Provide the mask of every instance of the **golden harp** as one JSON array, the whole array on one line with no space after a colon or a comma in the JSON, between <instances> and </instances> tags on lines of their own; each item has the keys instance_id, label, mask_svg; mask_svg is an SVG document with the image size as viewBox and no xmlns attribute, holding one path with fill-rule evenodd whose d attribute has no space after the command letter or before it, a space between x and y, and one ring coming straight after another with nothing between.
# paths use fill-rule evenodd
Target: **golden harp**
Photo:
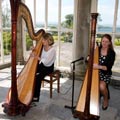
<instances>
[{"instance_id":1,"label":"golden harp","mask_svg":"<svg viewBox=\"0 0 120 120\"><path fill-rule=\"evenodd\" d=\"M22 113L24 116L25 114L25 112L29 109L31 101L32 101L33 94L34 88L34 82L38 60L33 58L34 57L29 57L29 58L26 64L20 73L17 78L17 95L18 96L17 105L16 103L14 104L18 106L16 107L15 105L14 107L10 105L11 97L11 88L9 91L7 97L6 103L3 104L4 110L4 112L9 114L10 115L16 115L16 108L17 110L17 114ZM31 52L38 56L40 55L42 47L42 44L41 39L45 31L43 30L42 29L35 33L33 27L33 25L31 15L29 9L23 3L19 2L18 6L18 10L17 19L20 19L21 17L25 20L28 30L29 35L32 40L36 40L37 42L35 49ZM15 97L17 97L16 96L12 96ZM16 92L16 91L12 91L15 92Z\"/></svg>"},{"instance_id":2,"label":"golden harp","mask_svg":"<svg viewBox=\"0 0 120 120\"><path fill-rule=\"evenodd\" d=\"M96 50L94 50L95 46L94 48L95 41L96 25L97 13L92 13L91 16L92 14L91 27L91 33L90 50L90 56L88 64L88 69L87 69L85 77L81 88L80 93L77 104L75 111L74 116L80 118L80 120L98 120L99 118L99 75L98 70L93 69L93 63L98 63L99 58L98 57L99 53L98 51L98 47L96 47Z\"/></svg>"}]
</instances>

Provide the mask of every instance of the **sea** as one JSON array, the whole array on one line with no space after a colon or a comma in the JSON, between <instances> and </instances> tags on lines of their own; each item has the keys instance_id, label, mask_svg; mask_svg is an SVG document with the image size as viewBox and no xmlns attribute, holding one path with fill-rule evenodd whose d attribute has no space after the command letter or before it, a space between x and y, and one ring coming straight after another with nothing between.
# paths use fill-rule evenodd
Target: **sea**
<instances>
[{"instance_id":1,"label":"sea","mask_svg":"<svg viewBox=\"0 0 120 120\"><path fill-rule=\"evenodd\" d=\"M111 26L98 26L97 29L98 32L108 32L108 33L113 31L113 27ZM116 32L120 33L120 27L118 27L120 26L116 27Z\"/></svg>"},{"instance_id":2,"label":"sea","mask_svg":"<svg viewBox=\"0 0 120 120\"><path fill-rule=\"evenodd\" d=\"M109 33L113 31L113 29L112 25L97 25L97 32L108 32ZM49 29L50 28L54 28L54 29L58 27L57 23L52 23L48 24ZM44 27L44 24L42 23L37 23L37 27L39 28ZM120 26L117 26L116 28L116 32L120 33Z\"/></svg>"}]
</instances>

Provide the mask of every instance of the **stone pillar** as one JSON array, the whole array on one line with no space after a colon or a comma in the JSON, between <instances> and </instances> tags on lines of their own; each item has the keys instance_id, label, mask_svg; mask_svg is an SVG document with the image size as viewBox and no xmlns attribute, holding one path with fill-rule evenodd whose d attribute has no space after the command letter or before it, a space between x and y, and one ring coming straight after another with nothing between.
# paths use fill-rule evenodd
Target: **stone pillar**
<instances>
[{"instance_id":1,"label":"stone pillar","mask_svg":"<svg viewBox=\"0 0 120 120\"><path fill-rule=\"evenodd\" d=\"M3 42L3 38L2 33L3 35L2 31L3 33L2 22L2 1L0 1L0 53L1 57L0 55L1 59L1 62L4 63L4 51Z\"/></svg>"},{"instance_id":2,"label":"stone pillar","mask_svg":"<svg viewBox=\"0 0 120 120\"><path fill-rule=\"evenodd\" d=\"M91 4L91 0L75 0L75 17L74 21L75 23L74 32L75 30L74 34L73 47L73 56L74 54L73 59L76 60L74 59L79 59L81 56L86 57L88 55L89 41L90 24L90 16ZM83 75L84 77L85 70L85 66L84 62L78 62L80 63L76 63L76 76L80 77L81 76Z\"/></svg>"},{"instance_id":3,"label":"stone pillar","mask_svg":"<svg viewBox=\"0 0 120 120\"><path fill-rule=\"evenodd\" d=\"M17 64L20 64L21 65L25 63L24 58L24 50L25 52L24 45L24 41L26 40L25 33L25 23L23 19L21 17L19 20L18 18L17 25ZM26 1L24 0L20 0L24 3Z\"/></svg>"},{"instance_id":4,"label":"stone pillar","mask_svg":"<svg viewBox=\"0 0 120 120\"><path fill-rule=\"evenodd\" d=\"M24 64L24 60L23 47L23 38L25 41L24 37L24 33L22 32L24 32L23 28L22 19L20 20L18 20L17 29L17 64L21 64L20 65Z\"/></svg>"}]
</instances>

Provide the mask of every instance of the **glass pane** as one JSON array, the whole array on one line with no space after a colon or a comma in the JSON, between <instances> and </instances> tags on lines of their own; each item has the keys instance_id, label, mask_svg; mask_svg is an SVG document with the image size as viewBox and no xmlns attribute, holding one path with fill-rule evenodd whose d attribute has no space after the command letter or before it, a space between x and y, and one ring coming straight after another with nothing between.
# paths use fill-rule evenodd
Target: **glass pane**
<instances>
[{"instance_id":1,"label":"glass pane","mask_svg":"<svg viewBox=\"0 0 120 120\"><path fill-rule=\"evenodd\" d=\"M7 27L11 27L11 15L10 4L9 0L5 0L3 1L2 2L2 16L3 28Z\"/></svg>"},{"instance_id":2,"label":"glass pane","mask_svg":"<svg viewBox=\"0 0 120 120\"><path fill-rule=\"evenodd\" d=\"M61 17L62 21L61 19L62 23L63 25L64 23L64 27L71 28L73 28L73 19L74 5L74 0L68 0L70 1L66 0L62 0L62 13Z\"/></svg>"},{"instance_id":3,"label":"glass pane","mask_svg":"<svg viewBox=\"0 0 120 120\"><path fill-rule=\"evenodd\" d=\"M117 27L116 32L119 32L120 34L120 0L119 3L118 8L118 12L117 23Z\"/></svg>"},{"instance_id":4,"label":"glass pane","mask_svg":"<svg viewBox=\"0 0 120 120\"><path fill-rule=\"evenodd\" d=\"M115 41L114 42L115 44L114 49L116 53L116 57L114 65L112 69L114 71L113 75L116 71L116 74L118 72L119 74L120 70L120 35L116 35Z\"/></svg>"},{"instance_id":5,"label":"glass pane","mask_svg":"<svg viewBox=\"0 0 120 120\"><path fill-rule=\"evenodd\" d=\"M25 0L25 3L26 5L29 9L32 16L32 20L33 20L34 10L34 1L32 0Z\"/></svg>"},{"instance_id":6,"label":"glass pane","mask_svg":"<svg viewBox=\"0 0 120 120\"><path fill-rule=\"evenodd\" d=\"M45 0L36 0L36 27L42 27L43 28L44 27L45 19Z\"/></svg>"},{"instance_id":7,"label":"glass pane","mask_svg":"<svg viewBox=\"0 0 120 120\"><path fill-rule=\"evenodd\" d=\"M0 56L1 56L0 60L0 64L5 63L7 63L11 61L10 57L11 59L11 29L10 31L11 23L11 14L10 5L10 1L8 0L3 0L1 6L2 4L2 14L1 12L2 16L2 25L3 29L2 30L1 37L2 37L0 41L1 43L0 42L0 47L2 47L0 53L1 51ZM1 60L4 59L3 61Z\"/></svg>"},{"instance_id":8,"label":"glass pane","mask_svg":"<svg viewBox=\"0 0 120 120\"><path fill-rule=\"evenodd\" d=\"M69 67L70 67L70 63L72 60L72 44L73 32L62 32L61 35L61 39L60 48L61 46L60 51L60 66Z\"/></svg>"},{"instance_id":9,"label":"glass pane","mask_svg":"<svg viewBox=\"0 0 120 120\"><path fill-rule=\"evenodd\" d=\"M48 26L56 26L58 23L58 0L48 0Z\"/></svg>"},{"instance_id":10,"label":"glass pane","mask_svg":"<svg viewBox=\"0 0 120 120\"><path fill-rule=\"evenodd\" d=\"M98 3L98 11L99 15L98 24L98 32L112 32L112 28L114 17L114 12L115 0L99 0ZM109 2L109 6L108 4Z\"/></svg>"}]
</instances>

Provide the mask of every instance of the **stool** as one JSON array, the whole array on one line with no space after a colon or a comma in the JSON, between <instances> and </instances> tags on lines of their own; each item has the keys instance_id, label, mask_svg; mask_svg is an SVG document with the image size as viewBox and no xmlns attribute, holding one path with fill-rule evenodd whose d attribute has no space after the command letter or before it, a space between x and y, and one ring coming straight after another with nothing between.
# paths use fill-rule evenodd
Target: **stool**
<instances>
[{"instance_id":1,"label":"stool","mask_svg":"<svg viewBox=\"0 0 120 120\"><path fill-rule=\"evenodd\" d=\"M44 81L48 83L50 83L50 98L52 98L52 91L53 85L52 87L53 83L53 82L57 81L57 90L58 94L60 91L60 71L59 70L55 70L55 71L45 77L42 81L42 85L44 88Z\"/></svg>"}]
</instances>

